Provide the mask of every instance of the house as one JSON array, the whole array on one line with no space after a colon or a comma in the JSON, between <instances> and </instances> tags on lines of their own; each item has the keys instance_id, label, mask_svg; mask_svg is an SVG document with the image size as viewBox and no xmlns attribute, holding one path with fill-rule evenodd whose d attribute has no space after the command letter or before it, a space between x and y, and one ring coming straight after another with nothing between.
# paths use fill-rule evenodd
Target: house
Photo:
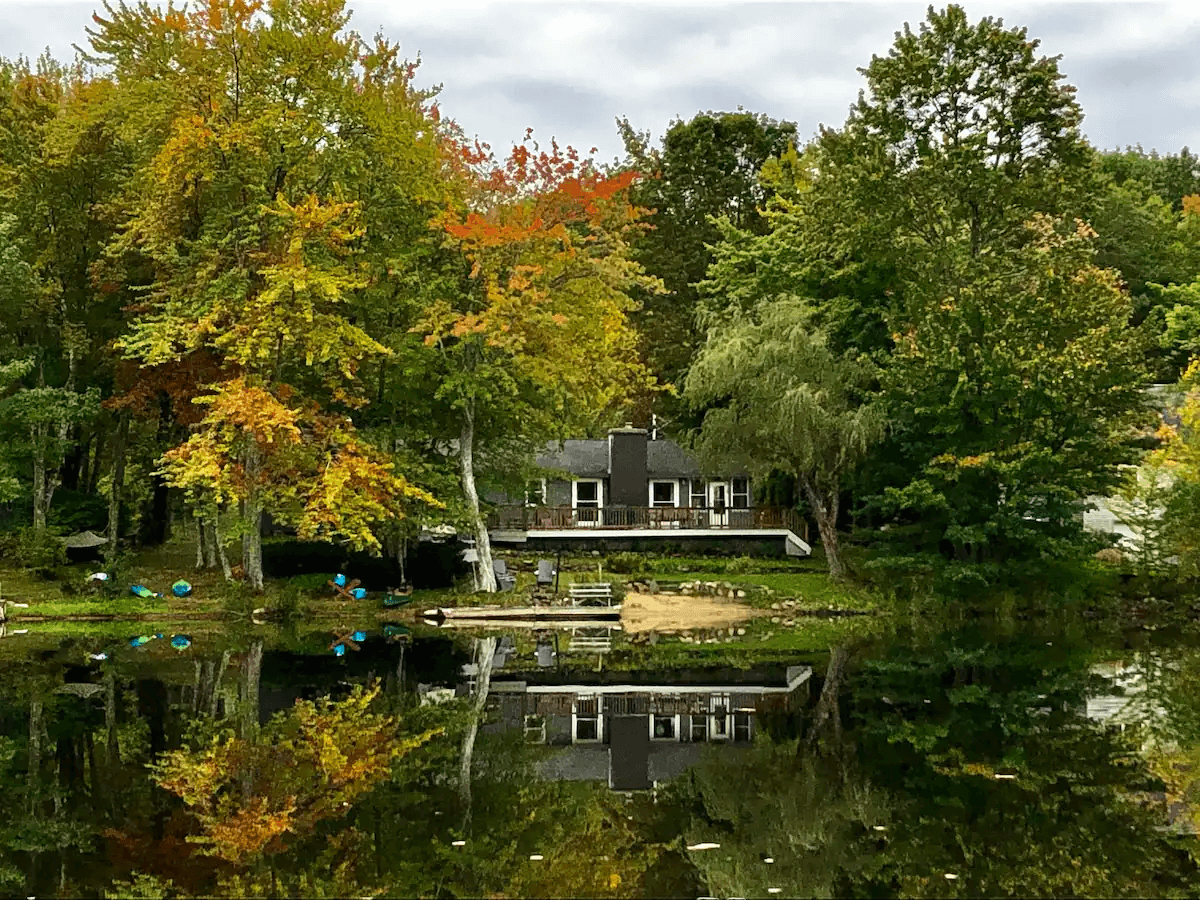
<instances>
[{"instance_id":1,"label":"house","mask_svg":"<svg viewBox=\"0 0 1200 900\"><path fill-rule=\"evenodd\" d=\"M1147 529L1153 531L1165 512L1161 502L1170 488L1171 480L1167 471L1143 465L1125 467L1127 472L1135 477L1138 484L1138 493L1145 499L1094 495L1086 499L1082 517L1084 530L1112 536L1116 547L1135 556L1151 557L1155 552L1153 536L1146 534ZM1179 410L1185 398L1176 384L1153 384L1145 389L1146 404L1157 412L1160 424L1177 428L1181 422ZM1143 435L1148 442L1157 443L1158 439L1153 429ZM1148 547L1147 538L1151 539Z\"/></svg>"},{"instance_id":2,"label":"house","mask_svg":"<svg viewBox=\"0 0 1200 900\"><path fill-rule=\"evenodd\" d=\"M725 549L738 552L763 551L796 556L809 555L807 523L791 510L755 507L749 473L735 471L718 475L706 474L692 453L671 440L650 438L647 430L629 426L611 430L605 440L568 440L552 445L536 458L537 465L549 473L520 503L499 503L489 525L492 542L542 550L645 550L669 544L686 549Z\"/></svg>"},{"instance_id":3,"label":"house","mask_svg":"<svg viewBox=\"0 0 1200 900\"><path fill-rule=\"evenodd\" d=\"M562 748L540 766L540 775L549 779L603 781L617 791L645 790L678 776L699 760L704 747L748 748L760 726L760 716L770 711L791 712L808 700L807 686L813 670L809 666L795 665L768 669L692 672L670 681L664 680L661 672L517 673L491 681L489 705L497 719L486 730L495 731L522 729L527 740Z\"/></svg>"}]
</instances>

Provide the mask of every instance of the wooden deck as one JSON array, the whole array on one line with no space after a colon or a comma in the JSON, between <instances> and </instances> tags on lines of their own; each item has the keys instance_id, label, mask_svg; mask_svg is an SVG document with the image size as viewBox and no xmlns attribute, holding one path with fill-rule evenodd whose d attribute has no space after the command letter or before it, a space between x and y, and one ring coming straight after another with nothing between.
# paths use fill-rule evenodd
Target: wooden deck
<instances>
[{"instance_id":1,"label":"wooden deck","mask_svg":"<svg viewBox=\"0 0 1200 900\"><path fill-rule=\"evenodd\" d=\"M724 509L720 510L704 507L632 507L594 508L505 506L498 508L489 518L489 528L500 531L523 531L527 532L580 530L627 531L699 531L717 534L728 531L786 530L808 543L808 522L791 510L775 508Z\"/></svg>"}]
</instances>

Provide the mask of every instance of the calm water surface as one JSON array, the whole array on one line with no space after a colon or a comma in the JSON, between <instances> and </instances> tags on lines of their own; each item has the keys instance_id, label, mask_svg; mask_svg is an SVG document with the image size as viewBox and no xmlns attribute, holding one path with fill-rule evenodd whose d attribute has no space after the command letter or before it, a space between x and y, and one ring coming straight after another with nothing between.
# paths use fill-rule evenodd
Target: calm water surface
<instances>
[{"instance_id":1,"label":"calm water surface","mask_svg":"<svg viewBox=\"0 0 1200 900\"><path fill-rule=\"evenodd\" d=\"M0 893L27 896L762 896L1194 896L1199 892L1186 759L1200 736L1200 664L1190 635L1179 629L1131 630L1063 614L1027 621L934 623L924 618L866 631L852 624L810 649L755 651L752 640L686 647L673 638L634 647L620 634L497 632L490 678L482 678L479 635L399 627L338 631L212 626L202 632L6 633L0 646ZM488 689L466 786L461 763L477 698L484 681ZM1168 751L1176 753L1171 785L1158 778ZM356 688L375 687L370 705L353 706Z\"/></svg>"}]
</instances>

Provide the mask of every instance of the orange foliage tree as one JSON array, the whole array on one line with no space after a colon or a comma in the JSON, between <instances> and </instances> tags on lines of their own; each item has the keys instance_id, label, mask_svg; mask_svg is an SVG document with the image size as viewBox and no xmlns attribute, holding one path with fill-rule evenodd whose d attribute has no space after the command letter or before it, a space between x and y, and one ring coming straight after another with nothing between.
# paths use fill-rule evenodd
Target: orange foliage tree
<instances>
[{"instance_id":1,"label":"orange foliage tree","mask_svg":"<svg viewBox=\"0 0 1200 900\"><path fill-rule=\"evenodd\" d=\"M659 286L630 258L629 239L644 212L629 204L628 189L636 173L605 174L570 148L541 150L527 131L525 144L516 147L502 165L481 145L449 140L449 157L463 191L459 201L440 220L448 242L470 267L455 289L433 302L420 325L427 346L437 353L444 373L437 393L457 414L461 482L479 553L477 585L495 591L489 540L476 485L476 447L499 443L529 451L570 429L584 433L612 423L631 396L655 385L638 356L636 335L628 316L637 307L629 292L637 284L654 291Z\"/></svg>"}]
</instances>

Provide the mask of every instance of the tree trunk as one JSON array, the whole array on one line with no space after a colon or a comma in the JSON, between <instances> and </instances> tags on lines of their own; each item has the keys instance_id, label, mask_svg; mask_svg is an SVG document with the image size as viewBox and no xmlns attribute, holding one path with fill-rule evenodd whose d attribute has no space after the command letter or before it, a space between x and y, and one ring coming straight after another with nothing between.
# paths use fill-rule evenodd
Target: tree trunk
<instances>
[{"instance_id":1,"label":"tree trunk","mask_svg":"<svg viewBox=\"0 0 1200 900\"><path fill-rule=\"evenodd\" d=\"M156 471L152 476L152 494L147 514L143 517L140 537L143 544L154 546L160 545L165 542L168 536L169 490L164 475ZM159 394L159 413L156 434L156 445L160 451L165 449L171 434L171 399L164 391Z\"/></svg>"},{"instance_id":2,"label":"tree trunk","mask_svg":"<svg viewBox=\"0 0 1200 900\"><path fill-rule=\"evenodd\" d=\"M243 465L248 491L243 506L244 522L242 563L246 581L253 590L259 591L263 590L262 548L262 533L263 505L258 484L261 467L261 460L258 445L252 440L243 452Z\"/></svg>"},{"instance_id":3,"label":"tree trunk","mask_svg":"<svg viewBox=\"0 0 1200 900\"><path fill-rule=\"evenodd\" d=\"M845 580L848 575L841 557L839 540L836 526L839 508L839 498L836 490L822 491L807 478L801 477L801 483L816 520L820 539L825 552L830 575L835 580Z\"/></svg>"},{"instance_id":4,"label":"tree trunk","mask_svg":"<svg viewBox=\"0 0 1200 900\"><path fill-rule=\"evenodd\" d=\"M215 550L224 578L228 581L233 579L232 568L231 568L218 527L215 515L211 523L210 544L215 547Z\"/></svg>"},{"instance_id":5,"label":"tree trunk","mask_svg":"<svg viewBox=\"0 0 1200 900\"><path fill-rule=\"evenodd\" d=\"M497 642L495 636L476 640L476 661L477 667L475 700L462 745L459 790L460 801L464 811L462 831L466 833L469 828L471 819L472 790L471 779L473 752L478 730L490 689L490 675Z\"/></svg>"},{"instance_id":6,"label":"tree trunk","mask_svg":"<svg viewBox=\"0 0 1200 900\"><path fill-rule=\"evenodd\" d=\"M261 505L255 501L247 503L247 530L244 544L243 565L247 584L255 591L263 591L264 581L262 562L262 510Z\"/></svg>"},{"instance_id":7,"label":"tree trunk","mask_svg":"<svg viewBox=\"0 0 1200 900\"><path fill-rule=\"evenodd\" d=\"M37 816L41 761L43 722L43 707L41 699L35 696L31 699L29 721L28 768L27 791L27 801L31 815Z\"/></svg>"},{"instance_id":8,"label":"tree trunk","mask_svg":"<svg viewBox=\"0 0 1200 900\"><path fill-rule=\"evenodd\" d=\"M206 533L204 520L202 516L197 516L195 520L197 536L196 541L196 561L195 566L198 571L207 568L206 564L210 554L207 550L206 545Z\"/></svg>"},{"instance_id":9,"label":"tree trunk","mask_svg":"<svg viewBox=\"0 0 1200 900\"><path fill-rule=\"evenodd\" d=\"M220 544L216 522L217 517L215 513L211 519L201 518L201 527L204 533L204 567L208 569L225 568L221 561L223 554L223 549Z\"/></svg>"},{"instance_id":10,"label":"tree trunk","mask_svg":"<svg viewBox=\"0 0 1200 900\"><path fill-rule=\"evenodd\" d=\"M823 686L816 708L812 725L805 743L811 748L820 744L828 751L836 751L840 746L842 736L839 697L843 680L845 663L848 655L845 648L840 646L832 648Z\"/></svg>"},{"instance_id":11,"label":"tree trunk","mask_svg":"<svg viewBox=\"0 0 1200 900\"><path fill-rule=\"evenodd\" d=\"M86 476L82 489L91 496L95 494L100 473L106 441L106 430L98 430L95 435L94 446L90 463L87 467Z\"/></svg>"},{"instance_id":12,"label":"tree trunk","mask_svg":"<svg viewBox=\"0 0 1200 900\"><path fill-rule=\"evenodd\" d=\"M247 652L243 665L243 673L240 695L240 707L238 711L242 737L249 740L257 733L259 722L261 669L263 652L263 642L255 641Z\"/></svg>"},{"instance_id":13,"label":"tree trunk","mask_svg":"<svg viewBox=\"0 0 1200 900\"><path fill-rule=\"evenodd\" d=\"M210 685L208 699L208 713L211 720L216 718L221 685L231 654L231 650L225 650L223 654L215 677Z\"/></svg>"},{"instance_id":14,"label":"tree trunk","mask_svg":"<svg viewBox=\"0 0 1200 900\"><path fill-rule=\"evenodd\" d=\"M35 530L42 531L46 528L50 493L46 456L49 436L49 425L42 423L30 428L33 447L33 526Z\"/></svg>"},{"instance_id":15,"label":"tree trunk","mask_svg":"<svg viewBox=\"0 0 1200 900\"><path fill-rule=\"evenodd\" d=\"M117 727L117 709L115 676L110 663L103 680L105 691L106 761L109 771L113 772L120 764L120 754Z\"/></svg>"},{"instance_id":16,"label":"tree trunk","mask_svg":"<svg viewBox=\"0 0 1200 900\"><path fill-rule=\"evenodd\" d=\"M68 490L79 491L85 488L88 480L91 458L91 451L94 434L88 434L86 440L82 440L79 433L83 430L77 426L71 429L74 434L72 449L65 456L60 472L60 485Z\"/></svg>"},{"instance_id":17,"label":"tree trunk","mask_svg":"<svg viewBox=\"0 0 1200 900\"><path fill-rule=\"evenodd\" d=\"M488 532L481 513L473 466L474 416L474 400L470 400L464 410L460 442L460 457L463 488L474 531L478 558L475 564L475 585L477 590L491 593L497 591L497 582L495 576Z\"/></svg>"},{"instance_id":18,"label":"tree trunk","mask_svg":"<svg viewBox=\"0 0 1200 900\"><path fill-rule=\"evenodd\" d=\"M126 409L121 409L116 438L113 451L114 456L109 496L107 537L109 553L116 554L120 533L119 523L125 473L128 434L130 423L130 412Z\"/></svg>"}]
</instances>

